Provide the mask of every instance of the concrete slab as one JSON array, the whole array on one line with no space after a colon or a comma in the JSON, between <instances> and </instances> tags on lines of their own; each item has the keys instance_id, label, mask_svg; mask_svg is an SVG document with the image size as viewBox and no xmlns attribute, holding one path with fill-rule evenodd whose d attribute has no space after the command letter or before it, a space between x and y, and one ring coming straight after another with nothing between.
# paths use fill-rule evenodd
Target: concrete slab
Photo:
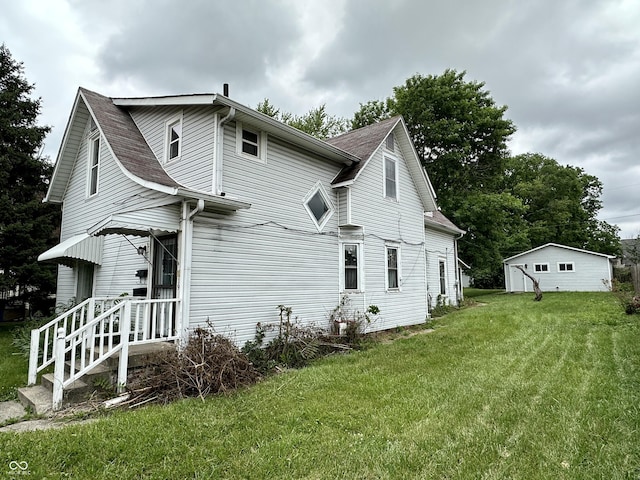
<instances>
[{"instance_id":1,"label":"concrete slab","mask_svg":"<svg viewBox=\"0 0 640 480\"><path fill-rule=\"evenodd\" d=\"M96 419L91 419L76 421L65 422L53 421L50 419L40 419L38 420L31 420L13 424L0 428L0 432L13 432L17 433L31 431L40 430L59 429L67 426L92 423L98 420Z\"/></svg>"},{"instance_id":2,"label":"concrete slab","mask_svg":"<svg viewBox=\"0 0 640 480\"><path fill-rule=\"evenodd\" d=\"M21 418L26 415L26 411L22 404L18 402L12 401L8 401L4 402L0 402L0 424L4 423L9 420L13 420Z\"/></svg>"}]
</instances>

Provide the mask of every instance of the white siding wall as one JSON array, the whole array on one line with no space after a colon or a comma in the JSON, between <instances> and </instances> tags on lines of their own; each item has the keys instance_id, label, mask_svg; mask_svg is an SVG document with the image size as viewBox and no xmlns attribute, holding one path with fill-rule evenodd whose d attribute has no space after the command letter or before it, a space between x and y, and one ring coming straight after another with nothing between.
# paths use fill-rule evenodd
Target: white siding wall
<instances>
[{"instance_id":1,"label":"white siding wall","mask_svg":"<svg viewBox=\"0 0 640 480\"><path fill-rule=\"evenodd\" d=\"M72 172L64 199L62 215L61 242L76 234L85 233L87 229L99 222L110 214L138 207L142 208L152 200L145 200L149 191L136 184L125 176L115 162L103 139L101 139L101 149L98 194L88 199L86 195L88 168L88 158L87 141L89 133L89 125L87 124L83 140ZM105 247L102 266L97 266L95 270L94 287L96 295L118 295L126 291L132 294L132 288L139 286L138 280L134 275L136 270L146 268L146 262L124 238L118 235L108 235L105 239ZM75 296L76 283L75 272L71 268L59 266L58 273L57 303L65 303ZM130 237L134 244L145 244L145 239Z\"/></svg>"},{"instance_id":2,"label":"white siding wall","mask_svg":"<svg viewBox=\"0 0 640 480\"><path fill-rule=\"evenodd\" d=\"M455 270L457 262L455 254L454 236L431 228L425 228L426 242L426 253L428 296L431 307L436 307L440 290L440 260L444 260L446 268L446 294L443 300L445 304L457 305L455 278Z\"/></svg>"},{"instance_id":3,"label":"white siding wall","mask_svg":"<svg viewBox=\"0 0 640 480\"><path fill-rule=\"evenodd\" d=\"M379 318L371 329L385 329L397 326L410 325L425 321L427 313L426 302L423 206L417 194L404 160L398 151L394 155L398 162L398 202L384 197L383 157L382 149L375 154L352 187L352 223L364 226L365 239L364 243L366 278L364 299L357 298L356 302L362 301L362 306L375 305L380 308ZM387 291L385 287L386 265L385 242L398 242L400 247L401 273L401 291Z\"/></svg>"},{"instance_id":4,"label":"white siding wall","mask_svg":"<svg viewBox=\"0 0 640 480\"><path fill-rule=\"evenodd\" d=\"M611 269L609 260L605 257L553 246L549 246L518 257L505 264L506 290L511 291L533 291L532 281L511 265L527 265L526 271L539 280L541 290L546 291L607 291L608 287L603 280L610 281ZM574 272L558 272L558 265L560 263L574 262ZM534 272L535 263L548 263L550 272Z\"/></svg>"},{"instance_id":5,"label":"white siding wall","mask_svg":"<svg viewBox=\"0 0 640 480\"><path fill-rule=\"evenodd\" d=\"M256 322L269 323L278 321L278 305L293 307L293 316L304 322L326 327L327 313L338 304L338 223L337 198L329 183L340 167L291 149L272 138L268 140L266 164L236 154L235 123L225 127L224 190L230 195L251 203L251 208L228 216L200 215L195 217L191 290L190 323L193 327L211 322L218 332L228 334L240 343L254 338ZM318 232L302 202L318 181L322 183L336 210L322 232Z\"/></svg>"},{"instance_id":6,"label":"white siding wall","mask_svg":"<svg viewBox=\"0 0 640 480\"><path fill-rule=\"evenodd\" d=\"M138 107L130 110L131 115L157 159L164 164L165 152L165 122L177 116L182 116L182 144L181 157L164 165L167 172L170 176L183 185L206 192L211 192L213 188L214 127L214 114L211 108L203 106L183 109L179 107Z\"/></svg>"}]
</instances>

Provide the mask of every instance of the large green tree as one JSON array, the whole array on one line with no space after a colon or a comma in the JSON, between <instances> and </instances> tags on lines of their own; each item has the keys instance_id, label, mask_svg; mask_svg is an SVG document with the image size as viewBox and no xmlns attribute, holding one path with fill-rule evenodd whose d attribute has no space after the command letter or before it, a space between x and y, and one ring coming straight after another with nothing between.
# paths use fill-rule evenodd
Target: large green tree
<instances>
[{"instance_id":1,"label":"large green tree","mask_svg":"<svg viewBox=\"0 0 640 480\"><path fill-rule=\"evenodd\" d=\"M307 113L300 116L287 112L282 112L277 108L267 98L256 106L256 110L317 138L322 139L326 139L337 135L346 132L348 128L348 122L343 118L328 114L326 110L326 104L313 108Z\"/></svg>"},{"instance_id":2,"label":"large green tree","mask_svg":"<svg viewBox=\"0 0 640 480\"><path fill-rule=\"evenodd\" d=\"M26 80L22 63L15 61L7 47L3 43L0 47L0 290L18 290L25 301L43 297L55 290L55 267L37 263L38 255L56 243L56 229L59 224L59 209L53 205L42 203L53 168L39 153L50 127L37 125L37 120L41 106L41 100L30 97L35 87Z\"/></svg>"},{"instance_id":3,"label":"large green tree","mask_svg":"<svg viewBox=\"0 0 640 480\"><path fill-rule=\"evenodd\" d=\"M617 228L597 219L597 215L602 206L600 198L602 191L602 184L597 177L587 174L582 168L561 165L555 160L540 154L529 153L508 158L502 188L521 200L527 209L523 217L528 227L528 237L532 248L551 242L592 250L602 253L615 254L619 253L619 241L617 235Z\"/></svg>"}]
</instances>

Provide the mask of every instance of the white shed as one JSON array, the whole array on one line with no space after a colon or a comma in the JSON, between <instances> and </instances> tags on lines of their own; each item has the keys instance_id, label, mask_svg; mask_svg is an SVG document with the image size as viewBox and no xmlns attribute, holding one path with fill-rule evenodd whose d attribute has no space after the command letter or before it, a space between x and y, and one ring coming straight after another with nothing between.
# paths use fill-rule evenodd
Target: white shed
<instances>
[{"instance_id":1,"label":"white shed","mask_svg":"<svg viewBox=\"0 0 640 480\"><path fill-rule=\"evenodd\" d=\"M553 243L549 243L508 258L504 260L505 286L507 292L524 292L533 291L532 281L525 276L516 266L520 266L539 281L542 291L606 291L611 287L612 273L611 261L615 256L608 255Z\"/></svg>"}]
</instances>

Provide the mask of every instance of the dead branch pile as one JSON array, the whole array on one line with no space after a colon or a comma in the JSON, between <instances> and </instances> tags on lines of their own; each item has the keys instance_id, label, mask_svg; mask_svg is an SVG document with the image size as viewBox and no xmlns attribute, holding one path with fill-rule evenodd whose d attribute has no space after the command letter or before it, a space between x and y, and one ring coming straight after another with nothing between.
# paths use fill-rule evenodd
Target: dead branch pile
<instances>
[{"instance_id":1,"label":"dead branch pile","mask_svg":"<svg viewBox=\"0 0 640 480\"><path fill-rule=\"evenodd\" d=\"M207 395L226 393L257 382L260 376L246 356L227 338L205 329L195 329L183 351L167 350L149 356L149 365L137 373L128 383L130 398L125 404L131 407L151 402L158 403L167 403L178 398L191 397L199 397L204 400Z\"/></svg>"}]
</instances>

